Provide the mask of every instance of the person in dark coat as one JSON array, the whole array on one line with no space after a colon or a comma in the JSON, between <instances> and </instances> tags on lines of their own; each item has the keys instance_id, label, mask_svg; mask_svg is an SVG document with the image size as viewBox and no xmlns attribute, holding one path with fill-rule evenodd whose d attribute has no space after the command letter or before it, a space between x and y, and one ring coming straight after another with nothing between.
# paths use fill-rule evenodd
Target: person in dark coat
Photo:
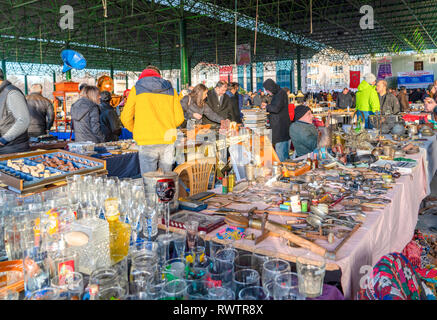
<instances>
[{"instance_id":1,"label":"person in dark coat","mask_svg":"<svg viewBox=\"0 0 437 320\"><path fill-rule=\"evenodd\" d=\"M54 114L54 109L53 105L50 100L42 96L42 89L43 89L41 84L33 84L31 87L31 92L26 98L29 111L31 117L28 132L29 137L36 137L47 134L53 124L55 115Z\"/></svg>"},{"instance_id":2,"label":"person in dark coat","mask_svg":"<svg viewBox=\"0 0 437 320\"><path fill-rule=\"evenodd\" d=\"M408 95L407 90L405 86L401 86L399 94L397 98L398 98L400 104L401 112L408 112L410 109Z\"/></svg>"},{"instance_id":3,"label":"person in dark coat","mask_svg":"<svg viewBox=\"0 0 437 320\"><path fill-rule=\"evenodd\" d=\"M348 88L344 88L342 92L337 95L336 102L336 107L339 109L347 109L347 107L353 108L353 98L351 94L350 93Z\"/></svg>"},{"instance_id":4,"label":"person in dark coat","mask_svg":"<svg viewBox=\"0 0 437 320\"><path fill-rule=\"evenodd\" d=\"M232 105L232 117L231 121L234 121L238 123L242 123L241 119L242 115L241 116L242 101L243 97L238 93L239 88L239 84L235 82L231 82L229 90L225 93L229 96L231 105Z\"/></svg>"},{"instance_id":5,"label":"person in dark coat","mask_svg":"<svg viewBox=\"0 0 437 320\"><path fill-rule=\"evenodd\" d=\"M101 95L100 102L101 100L100 107L100 121L101 129L105 137L105 142L114 141L118 141L122 131L122 125L120 120L116 112L115 108L110 105L110 102L112 98L110 93L108 91L104 91L99 94Z\"/></svg>"},{"instance_id":6,"label":"person in dark coat","mask_svg":"<svg viewBox=\"0 0 437 320\"><path fill-rule=\"evenodd\" d=\"M398 98L391 93L387 91L387 82L384 80L379 80L377 83L376 88L379 97L381 114L384 115L389 115L398 114L400 111L400 106Z\"/></svg>"},{"instance_id":7,"label":"person in dark coat","mask_svg":"<svg viewBox=\"0 0 437 320\"><path fill-rule=\"evenodd\" d=\"M317 130L313 123L313 116L311 110L308 106L300 105L295 108L295 118L293 122L290 127L290 135L297 157L313 152L317 148L318 144L318 139L319 135Z\"/></svg>"},{"instance_id":8,"label":"person in dark coat","mask_svg":"<svg viewBox=\"0 0 437 320\"><path fill-rule=\"evenodd\" d=\"M226 93L227 89L227 83L223 81L219 81L214 89L209 90L207 96L207 100L206 102L211 109L220 116L224 119L232 120L233 116L232 105L229 97ZM208 119L205 116L202 120L204 124L215 124L215 122Z\"/></svg>"},{"instance_id":9,"label":"person in dark coat","mask_svg":"<svg viewBox=\"0 0 437 320\"><path fill-rule=\"evenodd\" d=\"M29 151L29 138L27 130L30 122L30 115L25 97L21 91L4 78L3 70L0 68L0 155L21 152Z\"/></svg>"},{"instance_id":10,"label":"person in dark coat","mask_svg":"<svg viewBox=\"0 0 437 320\"><path fill-rule=\"evenodd\" d=\"M268 104L263 102L262 107L265 106L267 112L269 112L268 118L272 129L272 142L275 147L275 150L281 162L282 162L289 158L290 143L289 128L291 123L288 111L288 100L287 93L271 79L268 79L262 84L268 94L272 96L271 102Z\"/></svg>"},{"instance_id":11,"label":"person in dark coat","mask_svg":"<svg viewBox=\"0 0 437 320\"><path fill-rule=\"evenodd\" d=\"M95 86L87 86L81 91L82 97L73 104L71 108L71 115L75 137L75 141L78 142L90 141L96 143L101 143L105 141L105 137L101 129L100 122L100 113L99 109L100 95L99 89Z\"/></svg>"},{"instance_id":12,"label":"person in dark coat","mask_svg":"<svg viewBox=\"0 0 437 320\"><path fill-rule=\"evenodd\" d=\"M220 123L224 118L213 111L205 101L207 97L208 92L208 88L203 84L199 84L194 87L192 91L180 101L183 109L184 115L185 120L181 127L186 127L186 123L188 120L195 119L196 121L200 121L204 118L216 123Z\"/></svg>"}]
</instances>

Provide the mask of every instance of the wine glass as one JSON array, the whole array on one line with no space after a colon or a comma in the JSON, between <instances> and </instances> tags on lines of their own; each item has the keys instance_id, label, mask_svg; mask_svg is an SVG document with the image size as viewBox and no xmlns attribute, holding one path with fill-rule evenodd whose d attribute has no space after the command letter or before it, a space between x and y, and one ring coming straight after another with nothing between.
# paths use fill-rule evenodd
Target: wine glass
<instances>
[{"instance_id":1,"label":"wine glass","mask_svg":"<svg viewBox=\"0 0 437 320\"><path fill-rule=\"evenodd\" d=\"M165 222L166 224L166 233L168 236L169 232L170 211L170 207L169 204L173 199L175 195L176 191L175 183L173 179L161 179L157 181L156 186L156 193L158 197L159 203L163 204L165 208L166 216Z\"/></svg>"}]
</instances>

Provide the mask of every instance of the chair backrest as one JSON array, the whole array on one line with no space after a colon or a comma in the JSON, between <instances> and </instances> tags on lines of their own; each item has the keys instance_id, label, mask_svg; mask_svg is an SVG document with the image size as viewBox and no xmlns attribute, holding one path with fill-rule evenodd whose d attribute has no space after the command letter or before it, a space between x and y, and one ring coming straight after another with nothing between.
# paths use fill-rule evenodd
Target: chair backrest
<instances>
[{"instance_id":1,"label":"chair backrest","mask_svg":"<svg viewBox=\"0 0 437 320\"><path fill-rule=\"evenodd\" d=\"M208 158L198 159L191 161L186 162L182 164L175 168L174 172L178 173L182 180L184 176L188 176L188 188L190 189L189 196L194 195L208 190L209 181L211 174L211 172L214 167L216 163L216 157L210 157Z\"/></svg>"}]
</instances>

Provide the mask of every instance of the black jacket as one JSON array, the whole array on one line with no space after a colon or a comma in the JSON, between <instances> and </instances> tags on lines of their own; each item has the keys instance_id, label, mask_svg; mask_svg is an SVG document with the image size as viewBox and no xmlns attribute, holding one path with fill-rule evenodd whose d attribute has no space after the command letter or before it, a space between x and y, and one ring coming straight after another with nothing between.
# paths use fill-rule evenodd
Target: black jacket
<instances>
[{"instance_id":1,"label":"black jacket","mask_svg":"<svg viewBox=\"0 0 437 320\"><path fill-rule=\"evenodd\" d=\"M268 116L271 128L272 128L272 143L274 144L290 140L289 132L290 124L291 124L290 117L288 113L288 100L287 93L283 90L271 79L267 79L263 85L265 89L273 93L271 103L266 106L266 109L269 114Z\"/></svg>"},{"instance_id":2,"label":"black jacket","mask_svg":"<svg viewBox=\"0 0 437 320\"><path fill-rule=\"evenodd\" d=\"M189 120L194 118L192 114L197 113L203 116L202 120L203 119L205 118L211 122L220 123L221 120L224 120L224 118L216 113L210 108L208 104L205 104L204 107L198 107L196 103L188 96L186 96L180 101L183 109L185 121L182 127L183 127L187 126L185 122Z\"/></svg>"},{"instance_id":3,"label":"black jacket","mask_svg":"<svg viewBox=\"0 0 437 320\"><path fill-rule=\"evenodd\" d=\"M223 99L221 104L220 105L218 97L215 91L215 89L211 89L210 91L209 89L207 96L207 100L206 102L208 105L212 110L213 111L224 119L228 119L232 120L233 119L232 112L232 105L229 96L226 94L223 95ZM213 124L216 122L211 121L206 118L203 118L203 123L206 124Z\"/></svg>"},{"instance_id":4,"label":"black jacket","mask_svg":"<svg viewBox=\"0 0 437 320\"><path fill-rule=\"evenodd\" d=\"M100 104L100 121L101 129L105 137L105 142L114 141L118 141L122 131L122 125L120 120L115 109L108 103L104 102Z\"/></svg>"},{"instance_id":5,"label":"black jacket","mask_svg":"<svg viewBox=\"0 0 437 320\"><path fill-rule=\"evenodd\" d=\"M348 107L352 108L354 107L354 103L352 95L348 92L346 95L342 92L337 95L336 103L336 107L339 109L345 109Z\"/></svg>"},{"instance_id":6,"label":"black jacket","mask_svg":"<svg viewBox=\"0 0 437 320\"><path fill-rule=\"evenodd\" d=\"M26 97L30 115L31 116L30 123L28 130L29 137L37 137L46 134L46 131L52 127L54 120L54 108L50 100L44 97L38 93L32 93Z\"/></svg>"},{"instance_id":7,"label":"black jacket","mask_svg":"<svg viewBox=\"0 0 437 320\"><path fill-rule=\"evenodd\" d=\"M78 142L85 141L89 141L97 143L101 143L105 141L105 138L102 132L100 125L100 117L99 106L95 103L88 99L84 97L82 97L73 104L71 108L71 114L75 136L75 141Z\"/></svg>"},{"instance_id":8,"label":"black jacket","mask_svg":"<svg viewBox=\"0 0 437 320\"><path fill-rule=\"evenodd\" d=\"M378 94L378 95L380 102L380 106L381 114L384 115L398 114L400 111L400 104L398 98L392 94L388 92L383 96L382 96Z\"/></svg>"},{"instance_id":9,"label":"black jacket","mask_svg":"<svg viewBox=\"0 0 437 320\"><path fill-rule=\"evenodd\" d=\"M242 123L240 114L239 101L239 94L237 93L234 95L230 96L228 95L230 102L231 106L231 121L234 121L238 123Z\"/></svg>"}]
</instances>

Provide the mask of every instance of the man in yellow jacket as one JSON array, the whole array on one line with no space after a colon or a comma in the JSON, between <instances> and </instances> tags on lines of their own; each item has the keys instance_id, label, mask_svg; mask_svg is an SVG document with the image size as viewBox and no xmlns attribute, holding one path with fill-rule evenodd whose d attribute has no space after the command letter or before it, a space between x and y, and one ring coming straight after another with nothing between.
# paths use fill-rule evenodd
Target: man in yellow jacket
<instances>
[{"instance_id":1,"label":"man in yellow jacket","mask_svg":"<svg viewBox=\"0 0 437 320\"><path fill-rule=\"evenodd\" d=\"M360 84L358 87L358 90L356 94L356 109L362 111L364 115L365 121L365 128L372 128L369 121L369 115L372 115L380 111L380 103L378 94L375 87L376 81L376 77L373 73L369 73L364 76L364 80Z\"/></svg>"},{"instance_id":2,"label":"man in yellow jacket","mask_svg":"<svg viewBox=\"0 0 437 320\"><path fill-rule=\"evenodd\" d=\"M121 114L121 120L126 129L133 132L133 137L139 146L139 157L141 174L152 171L156 171L159 168L166 172L172 171L175 155L174 143L177 136L177 128L184 120L184 115L177 92L173 88L170 82L161 78L160 70L154 66L148 66L142 73L136 83L132 88L129 94L128 99Z\"/></svg>"}]
</instances>

